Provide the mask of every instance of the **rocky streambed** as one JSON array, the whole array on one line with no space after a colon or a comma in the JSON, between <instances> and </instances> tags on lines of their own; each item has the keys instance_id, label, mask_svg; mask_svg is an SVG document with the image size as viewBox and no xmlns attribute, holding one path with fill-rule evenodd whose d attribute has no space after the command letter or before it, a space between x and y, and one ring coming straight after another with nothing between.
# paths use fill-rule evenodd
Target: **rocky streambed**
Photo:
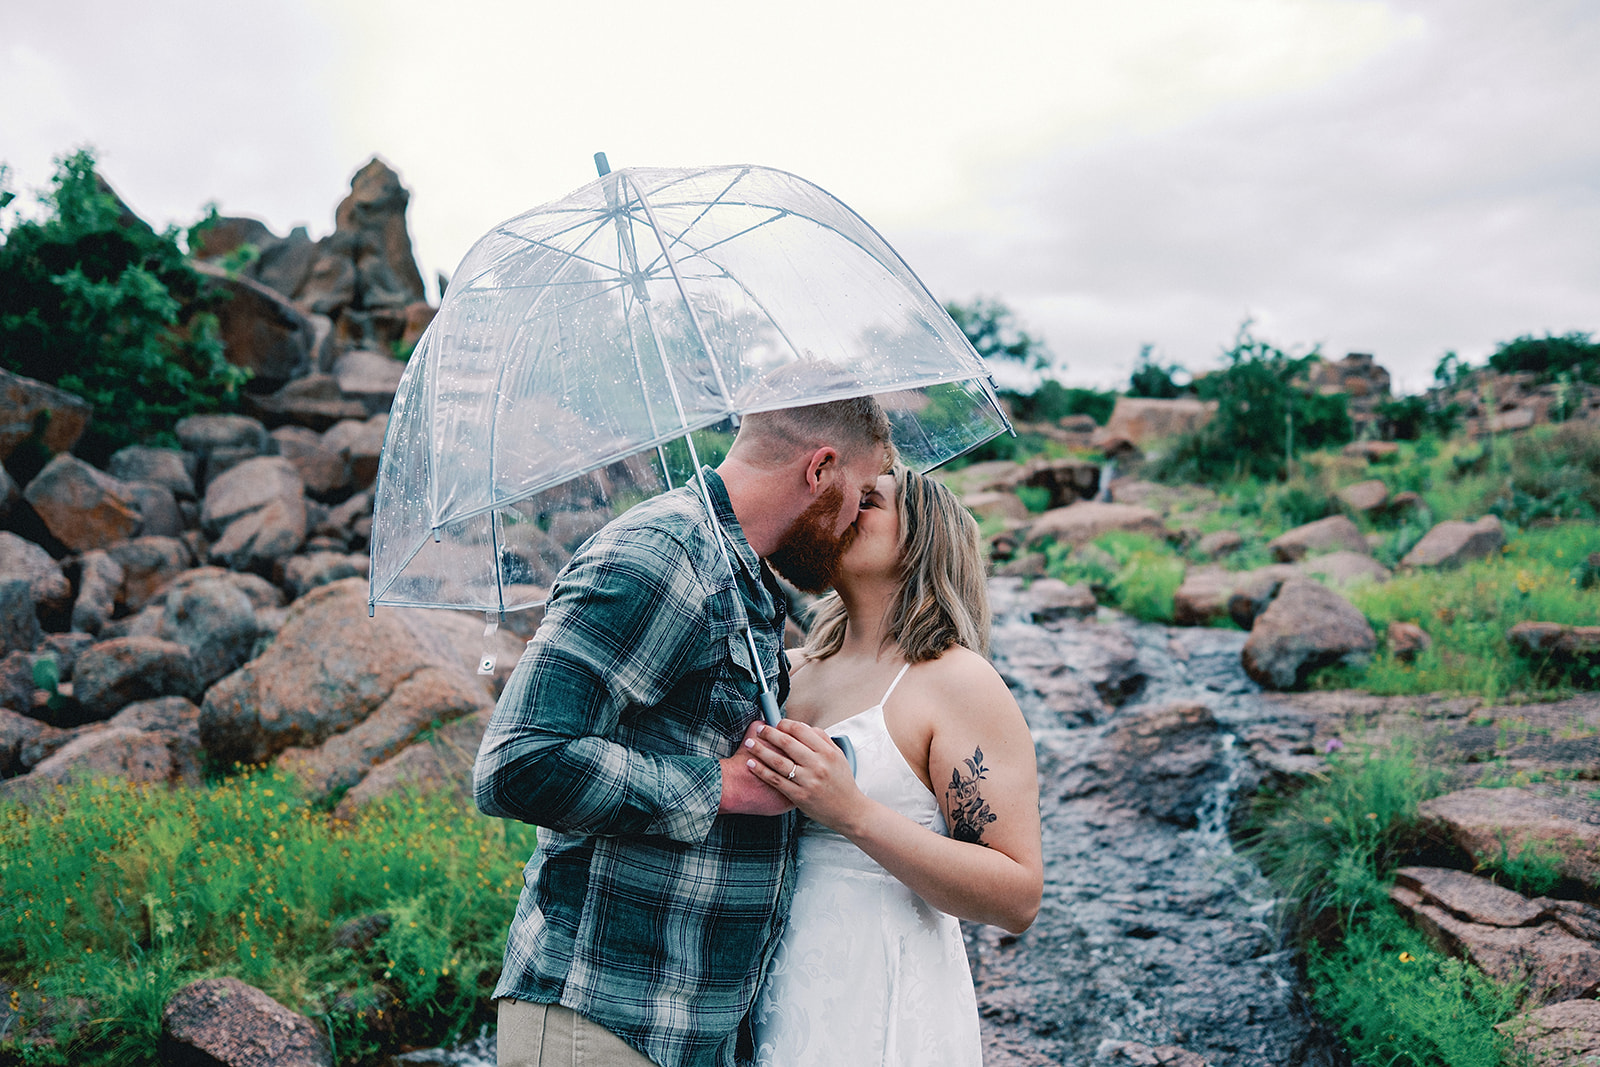
<instances>
[{"instance_id":1,"label":"rocky streambed","mask_svg":"<svg viewBox=\"0 0 1600 1067\"><path fill-rule=\"evenodd\" d=\"M1335 1043L1304 1010L1294 959L1274 924L1272 891L1252 865L1231 849L1226 826L1236 798L1270 776L1314 767L1315 718L1263 699L1240 665L1244 632L1150 626L1107 612L1085 619L1003 577L991 583L996 616L992 657L1027 715L1038 745L1046 869L1044 903L1034 927L1015 939L987 926L968 930L990 1067L1043 1064L1158 1063L1286 1067L1339 1062Z\"/></svg>"}]
</instances>

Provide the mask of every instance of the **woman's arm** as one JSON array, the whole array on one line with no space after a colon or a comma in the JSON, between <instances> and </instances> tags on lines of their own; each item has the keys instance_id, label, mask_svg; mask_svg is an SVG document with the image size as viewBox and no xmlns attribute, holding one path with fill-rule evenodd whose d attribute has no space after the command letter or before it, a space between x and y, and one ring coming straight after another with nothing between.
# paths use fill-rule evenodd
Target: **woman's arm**
<instances>
[{"instance_id":1,"label":"woman's arm","mask_svg":"<svg viewBox=\"0 0 1600 1067\"><path fill-rule=\"evenodd\" d=\"M956 649L937 662L919 696L928 701L933 724L927 769L952 836L940 836L859 792L846 762L826 733L790 719L747 742L752 773L790 799L809 816L842 834L934 907L961 918L990 923L1019 934L1031 924L1039 909L1043 880L1037 778L1033 744L1024 719L1000 677L980 656Z\"/></svg>"}]
</instances>

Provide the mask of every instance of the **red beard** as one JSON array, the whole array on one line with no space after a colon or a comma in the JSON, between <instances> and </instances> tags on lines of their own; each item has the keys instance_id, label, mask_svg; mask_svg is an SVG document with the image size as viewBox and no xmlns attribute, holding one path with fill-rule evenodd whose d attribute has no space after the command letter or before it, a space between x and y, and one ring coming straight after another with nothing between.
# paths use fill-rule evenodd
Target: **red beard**
<instances>
[{"instance_id":1,"label":"red beard","mask_svg":"<svg viewBox=\"0 0 1600 1067\"><path fill-rule=\"evenodd\" d=\"M787 581L803 592L819 594L831 588L841 558L853 539L854 527L848 527L841 536L833 534L843 500L843 490L836 485L826 490L795 520L777 547L767 558L768 563Z\"/></svg>"}]
</instances>

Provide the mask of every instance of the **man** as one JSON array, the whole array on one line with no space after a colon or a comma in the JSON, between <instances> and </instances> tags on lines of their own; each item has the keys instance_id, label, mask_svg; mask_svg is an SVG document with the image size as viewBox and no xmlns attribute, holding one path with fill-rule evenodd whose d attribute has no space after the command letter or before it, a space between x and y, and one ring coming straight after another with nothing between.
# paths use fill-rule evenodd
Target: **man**
<instances>
[{"instance_id":1,"label":"man","mask_svg":"<svg viewBox=\"0 0 1600 1067\"><path fill-rule=\"evenodd\" d=\"M785 602L764 559L804 590L828 585L862 500L891 461L888 421L877 401L866 398L747 416L723 464L706 474L714 517L692 485L640 504L593 537L556 580L543 622L513 673L489 724L475 767L475 793L482 812L540 825L540 845L528 865L498 987L500 1067L594 1064L729 1065L764 966L782 929L793 879L794 817L783 797L757 780L734 754L756 715L757 669L783 700L789 679L781 657ZM740 626L748 621L760 655L753 665Z\"/></svg>"}]
</instances>

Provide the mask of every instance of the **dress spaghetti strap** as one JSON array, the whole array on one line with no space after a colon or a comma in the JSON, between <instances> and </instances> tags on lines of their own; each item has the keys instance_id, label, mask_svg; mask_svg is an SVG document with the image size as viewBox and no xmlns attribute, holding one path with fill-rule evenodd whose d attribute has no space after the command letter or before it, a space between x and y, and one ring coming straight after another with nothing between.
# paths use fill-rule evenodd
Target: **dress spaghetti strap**
<instances>
[{"instance_id":1,"label":"dress spaghetti strap","mask_svg":"<svg viewBox=\"0 0 1600 1067\"><path fill-rule=\"evenodd\" d=\"M877 707L882 708L909 669L910 663L906 663L900 670L883 696L878 703Z\"/></svg>"}]
</instances>

